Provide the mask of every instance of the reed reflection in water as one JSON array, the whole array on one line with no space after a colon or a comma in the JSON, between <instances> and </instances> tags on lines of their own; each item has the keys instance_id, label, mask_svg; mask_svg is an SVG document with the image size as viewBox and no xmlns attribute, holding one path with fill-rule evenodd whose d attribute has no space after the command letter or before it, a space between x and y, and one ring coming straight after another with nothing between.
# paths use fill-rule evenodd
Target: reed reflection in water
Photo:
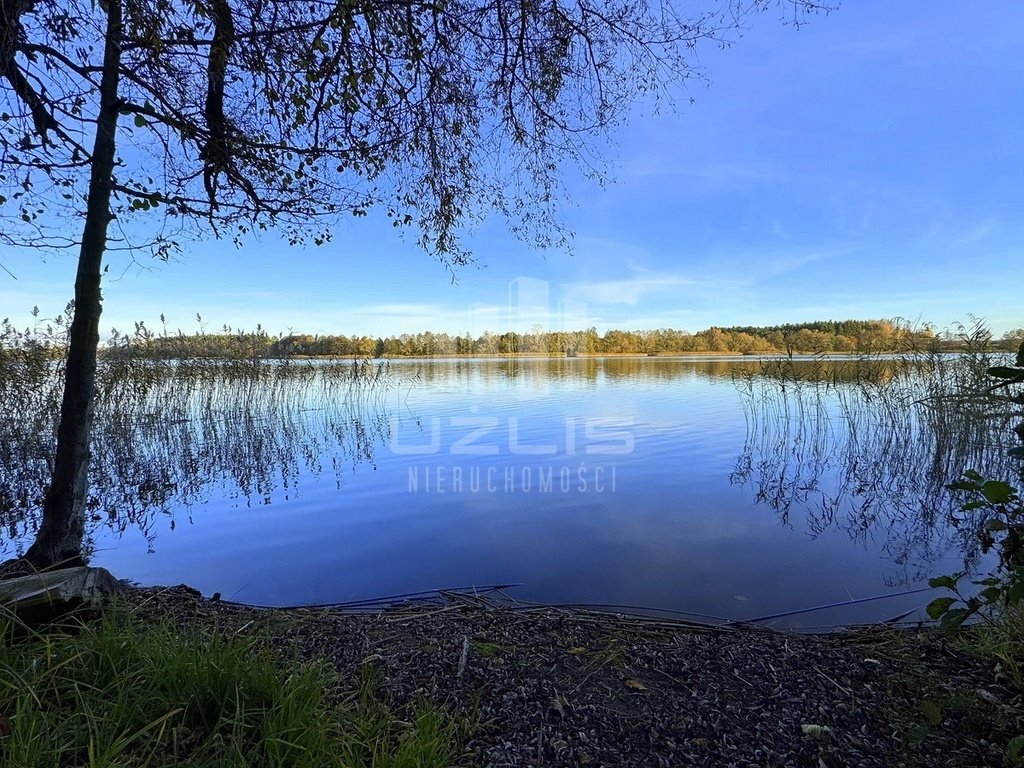
<instances>
[{"instance_id":1,"label":"reed reflection in water","mask_svg":"<svg viewBox=\"0 0 1024 768\"><path fill-rule=\"evenodd\" d=\"M99 528L120 534L134 528L143 534L151 548L163 518L172 531L178 518L220 494L241 499L249 506L287 499L305 475L317 477L329 470L339 488L359 464L373 464L375 450L388 439L389 421L385 403L396 383L385 364L364 361L332 363L261 361L159 361L123 360L101 363L99 403L92 437L87 552ZM53 436L59 399L55 385L49 398L36 398L31 418L25 412L4 414L7 427L0 452L0 516L6 536L0 540L0 557L23 552L37 528L54 449Z\"/></svg>"},{"instance_id":2,"label":"reed reflection in water","mask_svg":"<svg viewBox=\"0 0 1024 768\"><path fill-rule=\"evenodd\" d=\"M945 487L959 478L965 469L978 469L998 475L1010 469L1005 450L1011 445L1007 416L971 397L985 387L984 370L994 362L986 355L923 355L834 361L822 360L805 361L775 360L762 363L760 371L737 378L747 421L747 438L731 477L732 482L753 489L756 501L774 510L783 524L789 525L794 517L814 536L836 527L856 541L876 540L894 563L906 567L904 583L933 577L935 561L951 549L963 553L962 566L971 571L979 557L978 532L985 522L980 513L961 513L960 500Z\"/></svg>"},{"instance_id":3,"label":"reed reflection in water","mask_svg":"<svg viewBox=\"0 0 1024 768\"><path fill-rule=\"evenodd\" d=\"M950 527L947 514L957 506L944 487L966 467L997 469L1001 440L997 421L948 396L967 388L983 363L951 356L906 361L613 358L404 360L385 362L249 361L105 362L93 452L90 539L121 576L185 582L226 593L224 572L233 572L239 599L280 604L353 599L438 587L517 581L524 597L554 601L621 602L710 612L737 618L839 599L849 590L861 596L951 570L942 558L976 559L972 526ZM444 422L444 443L425 468L473 459L451 454L453 423L470 414L487 415L502 426L487 439L506 441L509 419L516 418L523 443L564 445L566 418L629 415L636 450L617 459L618 492L593 495L411 493L406 480L411 464L425 460L397 453L393 445L421 443L433 420ZM6 555L26 546L36 526L52 448L53 403L25 392L0 423L0 517L6 530L0 546ZM495 460L518 470L538 457L512 455L504 448ZM139 531L151 556L134 555Z\"/></svg>"}]
</instances>

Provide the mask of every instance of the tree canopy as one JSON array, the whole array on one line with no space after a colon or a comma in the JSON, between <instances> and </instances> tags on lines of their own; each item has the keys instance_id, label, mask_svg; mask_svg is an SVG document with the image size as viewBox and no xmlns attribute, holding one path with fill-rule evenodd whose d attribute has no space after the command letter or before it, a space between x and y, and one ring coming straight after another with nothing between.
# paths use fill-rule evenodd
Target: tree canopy
<instances>
[{"instance_id":1,"label":"tree canopy","mask_svg":"<svg viewBox=\"0 0 1024 768\"><path fill-rule=\"evenodd\" d=\"M516 234L539 246L559 242L560 166L568 160L594 172L597 135L621 119L638 95L664 93L667 87L700 74L689 54L701 42L723 43L746 15L775 5L798 21L820 4L803 0L755 0L717 3L689 18L672 4L614 0L107 0L3 0L0 58L3 71L0 186L3 239L10 244L65 244L78 238L66 225L84 210L107 44L119 46L116 98L120 140L113 170L111 212L119 224L118 239L138 236L132 247L152 246L164 256L182 230L197 224L235 238L256 229L280 229L294 241L309 236L320 243L331 235L321 216L343 213L362 215L373 205L382 206L398 228L412 227L424 248L458 264L469 256L459 244L459 227L495 210L506 217ZM148 214L143 237L129 222L139 211Z\"/></svg>"},{"instance_id":2,"label":"tree canopy","mask_svg":"<svg viewBox=\"0 0 1024 768\"><path fill-rule=\"evenodd\" d=\"M382 207L398 229L413 229L422 248L455 265L470 259L459 239L463 228L491 212L500 213L520 238L541 247L565 241L558 213L562 165L568 161L592 172L601 167L592 155L601 133L621 120L635 100L699 75L691 54L702 42L723 44L748 15L774 7L795 23L822 6L813 0L720 0L689 16L666 0L100 0L0 0L0 243L78 248L78 266L56 455L39 536L26 556L38 567L77 557L82 535L95 385L104 253L112 245L167 257L188 230L205 230L240 241L254 230L282 231L291 242L329 240L331 216Z\"/></svg>"}]
</instances>

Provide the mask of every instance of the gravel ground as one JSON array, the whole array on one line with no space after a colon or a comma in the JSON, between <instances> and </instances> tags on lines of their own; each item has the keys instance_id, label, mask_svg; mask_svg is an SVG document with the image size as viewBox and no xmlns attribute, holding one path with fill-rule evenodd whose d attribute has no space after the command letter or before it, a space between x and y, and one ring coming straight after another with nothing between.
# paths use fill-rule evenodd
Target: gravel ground
<instances>
[{"instance_id":1,"label":"gravel ground","mask_svg":"<svg viewBox=\"0 0 1024 768\"><path fill-rule=\"evenodd\" d=\"M488 766L887 766L1001 766L1008 738L1024 732L1024 711L1018 694L999 684L991 667L956 652L932 630L874 628L817 636L749 628L712 628L578 610L513 607L453 594L440 602L408 604L375 612L357 613L310 609L264 610L204 599L185 586L168 589L129 590L127 600L144 615L173 617L178 624L215 622L220 626L259 634L308 658L324 657L336 666L343 681L353 681L363 664L379 665L385 693L399 710L423 698L478 721L461 763Z\"/></svg>"}]
</instances>

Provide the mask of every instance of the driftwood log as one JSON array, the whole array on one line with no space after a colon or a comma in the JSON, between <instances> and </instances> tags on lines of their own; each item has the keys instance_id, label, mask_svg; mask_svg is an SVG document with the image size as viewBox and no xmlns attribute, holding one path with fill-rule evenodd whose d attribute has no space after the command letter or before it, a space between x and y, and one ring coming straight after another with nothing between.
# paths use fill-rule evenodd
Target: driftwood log
<instances>
[{"instance_id":1,"label":"driftwood log","mask_svg":"<svg viewBox=\"0 0 1024 768\"><path fill-rule=\"evenodd\" d=\"M36 624L54 620L80 610L94 610L99 608L120 590L120 584L107 569L81 566L0 580L0 606L28 624Z\"/></svg>"}]
</instances>

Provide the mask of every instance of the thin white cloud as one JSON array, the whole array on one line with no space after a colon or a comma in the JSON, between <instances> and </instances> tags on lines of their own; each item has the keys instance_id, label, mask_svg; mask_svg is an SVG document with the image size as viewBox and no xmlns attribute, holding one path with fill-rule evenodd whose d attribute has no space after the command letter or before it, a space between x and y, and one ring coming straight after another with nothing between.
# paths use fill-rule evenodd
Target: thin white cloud
<instances>
[{"instance_id":1,"label":"thin white cloud","mask_svg":"<svg viewBox=\"0 0 1024 768\"><path fill-rule=\"evenodd\" d=\"M654 295L685 286L693 286L698 283L694 280L674 275L636 277L627 279L569 283L562 287L567 298L590 305L616 305L621 304L634 305Z\"/></svg>"},{"instance_id":2,"label":"thin white cloud","mask_svg":"<svg viewBox=\"0 0 1024 768\"><path fill-rule=\"evenodd\" d=\"M720 194L728 191L743 190L761 186L781 184L792 180L792 171L764 162L747 162L723 161L695 164L692 158L687 156L675 158L669 153L662 152L638 157L625 165L625 176L631 181L650 181L672 179L683 186L678 191L683 193Z\"/></svg>"},{"instance_id":3,"label":"thin white cloud","mask_svg":"<svg viewBox=\"0 0 1024 768\"><path fill-rule=\"evenodd\" d=\"M834 257L839 254L822 251L812 251L804 253L782 254L768 258L764 265L764 271L773 276L777 276L795 271L815 262Z\"/></svg>"},{"instance_id":4,"label":"thin white cloud","mask_svg":"<svg viewBox=\"0 0 1024 768\"><path fill-rule=\"evenodd\" d=\"M287 301L295 298L291 292L272 290L253 290L251 291L226 291L215 294L214 298L229 299Z\"/></svg>"},{"instance_id":5,"label":"thin white cloud","mask_svg":"<svg viewBox=\"0 0 1024 768\"><path fill-rule=\"evenodd\" d=\"M348 308L344 314L360 317L392 317L415 318L440 316L451 313L451 308L437 304L401 303L382 304Z\"/></svg>"}]
</instances>

